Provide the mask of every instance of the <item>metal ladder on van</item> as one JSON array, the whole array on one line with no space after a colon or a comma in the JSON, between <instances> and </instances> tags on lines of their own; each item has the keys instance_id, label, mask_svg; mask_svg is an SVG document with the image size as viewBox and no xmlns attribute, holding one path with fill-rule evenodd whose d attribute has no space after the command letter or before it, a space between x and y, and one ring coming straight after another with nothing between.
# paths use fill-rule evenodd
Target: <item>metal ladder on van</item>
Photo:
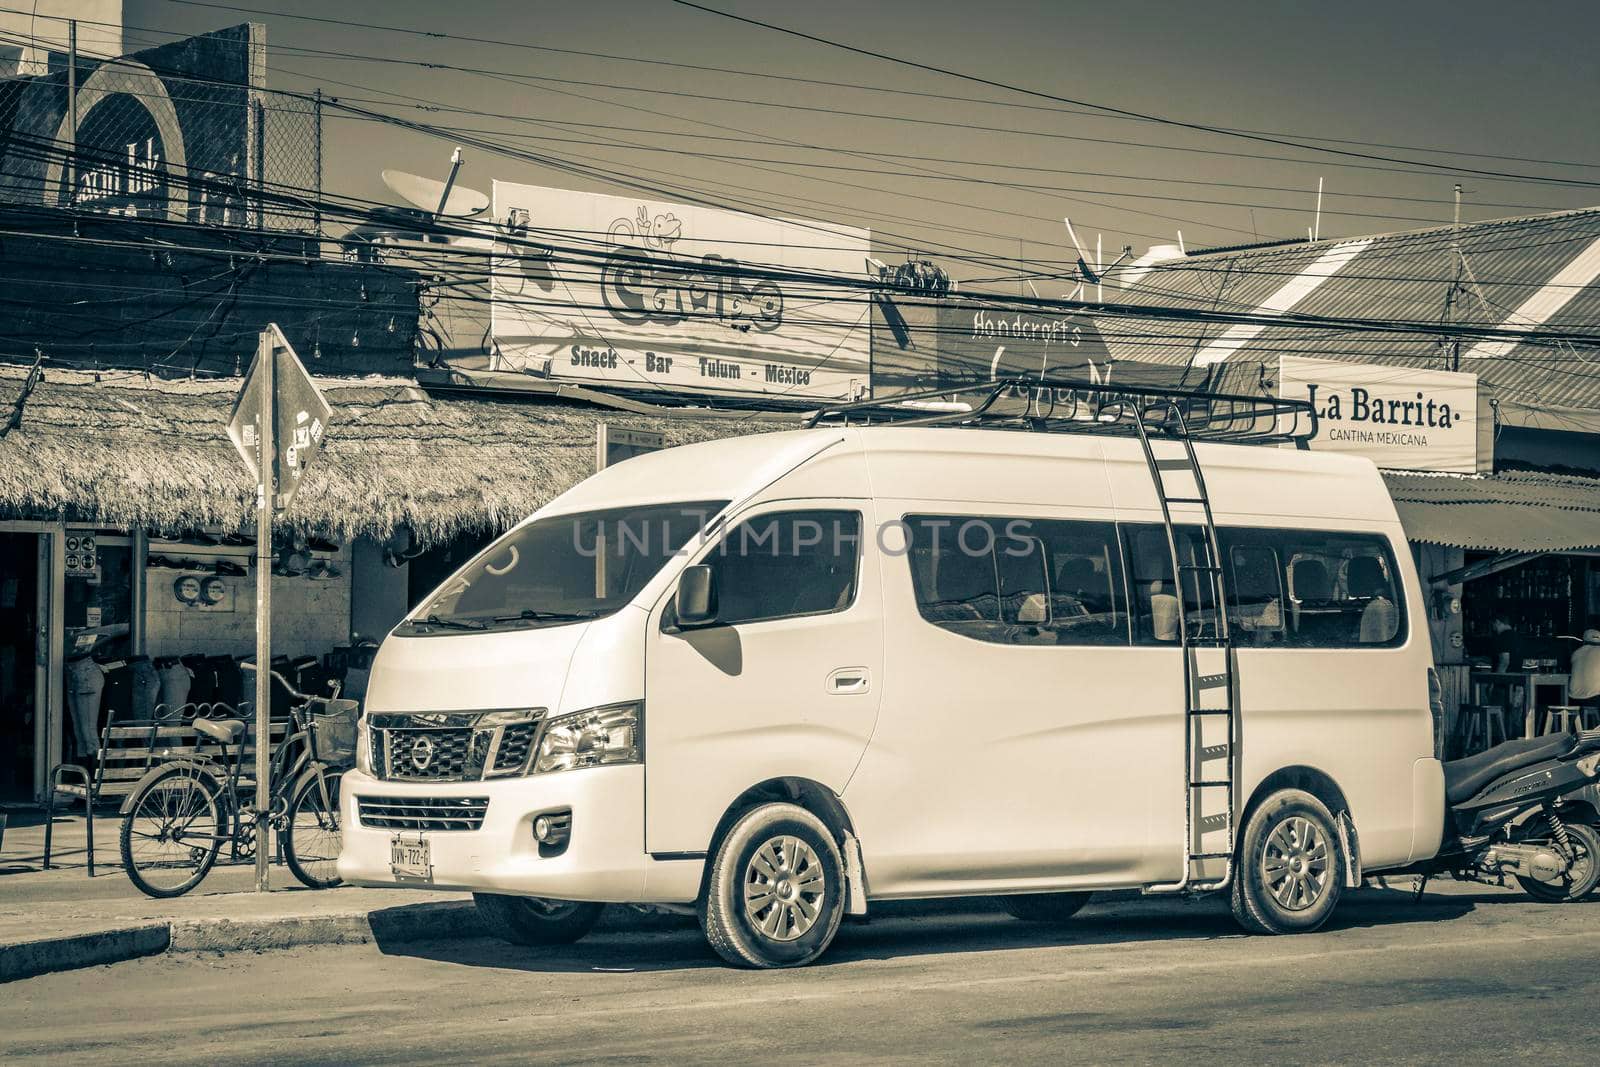
<instances>
[{"instance_id":1,"label":"metal ladder on van","mask_svg":"<svg viewBox=\"0 0 1600 1067\"><path fill-rule=\"evenodd\" d=\"M1221 552L1209 495L1180 401L1168 400L1155 406L1183 446L1183 457L1158 458L1150 438L1149 407L1134 403L1134 423L1161 507L1177 601L1178 633L1183 662L1185 701L1183 874L1177 882L1147 886L1146 892L1199 892L1228 888L1233 876L1237 807L1235 770L1239 748L1240 723L1237 706L1236 662L1228 623ZM1179 556L1179 541L1172 514L1172 505L1201 507L1204 535L1197 544L1204 561L1187 563ZM1167 472L1191 475L1195 495L1176 495L1168 488ZM1195 609L1203 608L1202 582L1209 584L1213 613L1209 637L1204 619L1190 620ZM1185 594L1186 577L1193 577L1197 603L1191 605ZM1226 844L1205 846L1205 836L1221 833ZM1224 810L1210 812L1207 800L1219 794ZM1203 868L1220 861L1221 874L1209 873Z\"/></svg>"}]
</instances>

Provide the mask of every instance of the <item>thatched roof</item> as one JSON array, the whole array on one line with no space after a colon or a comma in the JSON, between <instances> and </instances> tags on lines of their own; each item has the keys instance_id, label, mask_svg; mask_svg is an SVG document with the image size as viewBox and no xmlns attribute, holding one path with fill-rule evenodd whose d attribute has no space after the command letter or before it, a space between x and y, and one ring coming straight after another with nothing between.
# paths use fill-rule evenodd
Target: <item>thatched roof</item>
<instances>
[{"instance_id":1,"label":"thatched roof","mask_svg":"<svg viewBox=\"0 0 1600 1067\"><path fill-rule=\"evenodd\" d=\"M431 396L407 381L370 379L318 381L336 414L325 447L283 520L341 538L363 533L382 537L407 526L423 541L439 541L463 530L506 527L593 472L596 423L662 431L669 446L793 426L794 418L653 417L560 401ZM239 380L163 381L123 372L94 373L49 369L25 401L19 425L0 439L0 515L72 519L128 528L179 529L204 524L237 531L252 525L254 486L224 432ZM5 425L27 378L26 368L0 366L0 427Z\"/></svg>"}]
</instances>

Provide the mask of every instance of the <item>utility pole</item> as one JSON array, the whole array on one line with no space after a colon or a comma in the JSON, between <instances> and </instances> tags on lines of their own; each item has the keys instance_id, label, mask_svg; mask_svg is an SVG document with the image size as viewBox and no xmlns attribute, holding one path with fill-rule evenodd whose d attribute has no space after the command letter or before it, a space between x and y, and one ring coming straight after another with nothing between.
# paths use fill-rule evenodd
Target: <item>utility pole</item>
<instances>
[{"instance_id":1,"label":"utility pole","mask_svg":"<svg viewBox=\"0 0 1600 1067\"><path fill-rule=\"evenodd\" d=\"M69 208L76 200L76 158L78 135L78 106L76 98L77 84L77 19L71 19L68 26L67 107L68 127L67 162L64 170L66 187L64 201Z\"/></svg>"},{"instance_id":2,"label":"utility pole","mask_svg":"<svg viewBox=\"0 0 1600 1067\"><path fill-rule=\"evenodd\" d=\"M1462 186L1459 182L1454 184L1454 195L1452 249L1454 262L1454 276L1449 297L1447 301L1447 314L1452 311L1456 295L1461 292L1461 285L1463 261L1460 246L1459 232L1462 197ZM1455 335L1452 340L1451 348L1452 352L1451 367L1452 371L1460 371L1461 343L1459 335Z\"/></svg>"}]
</instances>

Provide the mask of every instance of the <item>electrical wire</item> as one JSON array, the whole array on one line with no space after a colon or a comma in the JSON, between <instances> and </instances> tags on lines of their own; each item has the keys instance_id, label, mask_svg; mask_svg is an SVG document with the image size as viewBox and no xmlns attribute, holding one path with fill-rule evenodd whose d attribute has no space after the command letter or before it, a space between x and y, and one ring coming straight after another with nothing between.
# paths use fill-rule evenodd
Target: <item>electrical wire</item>
<instances>
[{"instance_id":1,"label":"electrical wire","mask_svg":"<svg viewBox=\"0 0 1600 1067\"><path fill-rule=\"evenodd\" d=\"M1583 187L1600 187L1600 181L1541 177L1473 168L1448 167L1442 164L1327 147L1284 138L1244 132L1201 123L1190 122L1089 101L1070 98L884 53L712 7L690 0L669 0L680 6L875 59L1023 95L1139 119L1166 126L1332 155L1425 167L1481 176L1540 180Z\"/></svg>"}]
</instances>

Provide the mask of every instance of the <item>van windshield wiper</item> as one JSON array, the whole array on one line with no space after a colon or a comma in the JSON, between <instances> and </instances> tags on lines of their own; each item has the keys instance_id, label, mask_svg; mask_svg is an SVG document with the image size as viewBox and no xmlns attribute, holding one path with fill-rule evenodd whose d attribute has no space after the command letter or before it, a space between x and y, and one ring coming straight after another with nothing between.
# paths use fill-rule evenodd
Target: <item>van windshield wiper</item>
<instances>
[{"instance_id":1,"label":"van windshield wiper","mask_svg":"<svg viewBox=\"0 0 1600 1067\"><path fill-rule=\"evenodd\" d=\"M560 612L529 609L524 609L516 614L494 617L493 621L497 623L520 621L575 621L593 619L600 613L596 611Z\"/></svg>"},{"instance_id":2,"label":"van windshield wiper","mask_svg":"<svg viewBox=\"0 0 1600 1067\"><path fill-rule=\"evenodd\" d=\"M484 623L472 620L442 617L436 614L430 614L422 619L414 621L413 625L422 624L464 630L482 630L487 627Z\"/></svg>"}]
</instances>

